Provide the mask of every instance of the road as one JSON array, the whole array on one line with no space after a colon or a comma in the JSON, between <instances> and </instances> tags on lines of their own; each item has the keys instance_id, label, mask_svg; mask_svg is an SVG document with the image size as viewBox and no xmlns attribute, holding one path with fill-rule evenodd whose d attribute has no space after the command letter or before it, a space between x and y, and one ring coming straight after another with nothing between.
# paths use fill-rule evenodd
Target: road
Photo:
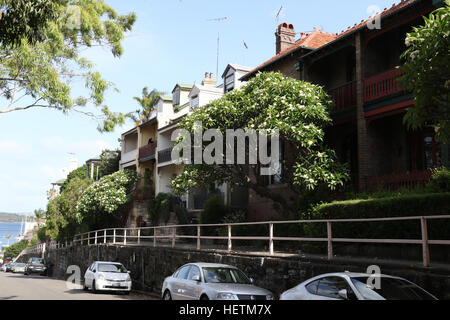
<instances>
[{"instance_id":1,"label":"road","mask_svg":"<svg viewBox=\"0 0 450 320\"><path fill-rule=\"evenodd\" d=\"M72 290L67 287L65 281L58 280L46 277L38 276L25 276L22 274L16 274L0 272L0 300L154 300L152 297L135 294L126 295L110 293L105 293L95 294L81 290Z\"/></svg>"}]
</instances>

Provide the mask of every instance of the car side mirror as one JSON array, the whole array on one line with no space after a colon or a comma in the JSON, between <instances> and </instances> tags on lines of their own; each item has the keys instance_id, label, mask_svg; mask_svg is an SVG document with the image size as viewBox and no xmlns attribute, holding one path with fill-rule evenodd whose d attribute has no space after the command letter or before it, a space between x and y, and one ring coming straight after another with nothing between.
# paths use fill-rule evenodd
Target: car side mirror
<instances>
[{"instance_id":1,"label":"car side mirror","mask_svg":"<svg viewBox=\"0 0 450 320\"><path fill-rule=\"evenodd\" d=\"M127 271L128 274L131 274L131 271Z\"/></svg>"},{"instance_id":2,"label":"car side mirror","mask_svg":"<svg viewBox=\"0 0 450 320\"><path fill-rule=\"evenodd\" d=\"M344 290L340 290L338 293L338 294L341 298L345 300L349 300L348 293L347 289L342 289Z\"/></svg>"},{"instance_id":3,"label":"car side mirror","mask_svg":"<svg viewBox=\"0 0 450 320\"><path fill-rule=\"evenodd\" d=\"M192 281L199 282L201 281L200 275L196 275L192 277Z\"/></svg>"},{"instance_id":4,"label":"car side mirror","mask_svg":"<svg viewBox=\"0 0 450 320\"><path fill-rule=\"evenodd\" d=\"M255 282L256 281L252 278L249 279L251 284L253 285Z\"/></svg>"}]
</instances>

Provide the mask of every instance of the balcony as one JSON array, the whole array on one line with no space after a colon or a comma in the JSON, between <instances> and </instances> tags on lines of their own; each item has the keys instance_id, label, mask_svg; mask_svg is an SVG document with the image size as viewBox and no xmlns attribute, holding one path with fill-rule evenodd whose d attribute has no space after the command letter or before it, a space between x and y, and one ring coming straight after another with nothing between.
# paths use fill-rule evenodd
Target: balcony
<instances>
[{"instance_id":1,"label":"balcony","mask_svg":"<svg viewBox=\"0 0 450 320\"><path fill-rule=\"evenodd\" d=\"M396 174L383 176L371 177L367 177L367 186L369 191L384 190L389 190L393 191L398 190L402 188L412 188L420 186L425 186L429 182L432 175L432 171L418 171L413 173L405 174Z\"/></svg>"},{"instance_id":2,"label":"balcony","mask_svg":"<svg viewBox=\"0 0 450 320\"><path fill-rule=\"evenodd\" d=\"M333 112L337 112L345 110L356 106L357 102L356 95L356 82L355 81L348 83L333 89L329 90L329 93L333 100L335 105Z\"/></svg>"},{"instance_id":3,"label":"balcony","mask_svg":"<svg viewBox=\"0 0 450 320\"><path fill-rule=\"evenodd\" d=\"M146 162L152 160L154 160L156 155L157 143L155 142L156 143L152 143L140 148L139 151L139 161L142 162Z\"/></svg>"},{"instance_id":4,"label":"balcony","mask_svg":"<svg viewBox=\"0 0 450 320\"><path fill-rule=\"evenodd\" d=\"M121 165L125 166L126 168L126 165L131 163L132 166L136 160L137 154L138 154L138 150L136 149L126 153L122 153L121 158Z\"/></svg>"},{"instance_id":5,"label":"balcony","mask_svg":"<svg viewBox=\"0 0 450 320\"><path fill-rule=\"evenodd\" d=\"M171 147L158 152L158 162L161 163L171 162L172 160L172 152L173 148Z\"/></svg>"},{"instance_id":6,"label":"balcony","mask_svg":"<svg viewBox=\"0 0 450 320\"><path fill-rule=\"evenodd\" d=\"M371 77L365 79L364 88L364 97L366 103L395 94L402 93L403 89L398 82L398 78L403 75L402 71L398 69L393 69Z\"/></svg>"}]
</instances>

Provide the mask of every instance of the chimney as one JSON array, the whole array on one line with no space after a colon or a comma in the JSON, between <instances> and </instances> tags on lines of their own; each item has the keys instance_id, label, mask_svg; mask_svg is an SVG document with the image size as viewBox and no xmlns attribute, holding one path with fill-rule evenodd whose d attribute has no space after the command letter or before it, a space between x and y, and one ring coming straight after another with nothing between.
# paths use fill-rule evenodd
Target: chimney
<instances>
[{"instance_id":1,"label":"chimney","mask_svg":"<svg viewBox=\"0 0 450 320\"><path fill-rule=\"evenodd\" d=\"M278 54L283 51L295 44L295 39L296 35L294 26L291 24L283 23L278 26L277 32L275 33L276 37L276 54Z\"/></svg>"},{"instance_id":2,"label":"chimney","mask_svg":"<svg viewBox=\"0 0 450 320\"><path fill-rule=\"evenodd\" d=\"M205 74L205 78L203 79L202 84L204 86L215 87L217 81L214 79L214 75L215 74L206 72Z\"/></svg>"}]
</instances>

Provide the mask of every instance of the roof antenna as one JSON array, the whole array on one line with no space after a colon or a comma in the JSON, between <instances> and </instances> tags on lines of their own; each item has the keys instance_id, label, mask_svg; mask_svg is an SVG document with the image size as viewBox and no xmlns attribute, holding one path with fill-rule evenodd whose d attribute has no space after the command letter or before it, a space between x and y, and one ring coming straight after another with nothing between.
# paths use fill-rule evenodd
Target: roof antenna
<instances>
[{"instance_id":1,"label":"roof antenna","mask_svg":"<svg viewBox=\"0 0 450 320\"><path fill-rule=\"evenodd\" d=\"M218 31L217 46L217 53L216 70L216 75L218 75L219 70L219 63L220 45L220 30ZM224 21L228 19L228 17L221 17L223 18L208 19L207 21L213 22L217 22L219 23Z\"/></svg>"},{"instance_id":2,"label":"roof antenna","mask_svg":"<svg viewBox=\"0 0 450 320\"><path fill-rule=\"evenodd\" d=\"M277 27L279 24L279 19L283 9L283 6L281 6L276 16L277 23Z\"/></svg>"}]
</instances>

